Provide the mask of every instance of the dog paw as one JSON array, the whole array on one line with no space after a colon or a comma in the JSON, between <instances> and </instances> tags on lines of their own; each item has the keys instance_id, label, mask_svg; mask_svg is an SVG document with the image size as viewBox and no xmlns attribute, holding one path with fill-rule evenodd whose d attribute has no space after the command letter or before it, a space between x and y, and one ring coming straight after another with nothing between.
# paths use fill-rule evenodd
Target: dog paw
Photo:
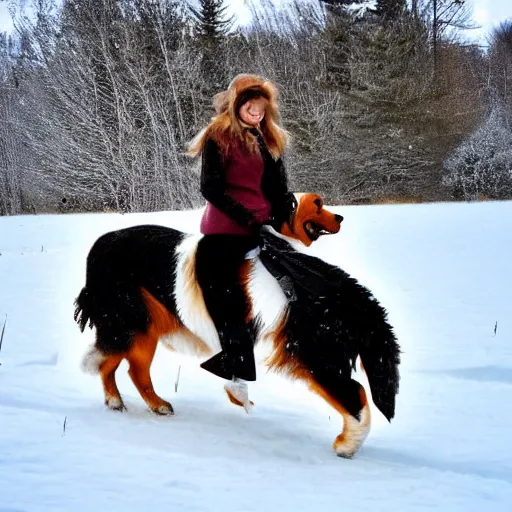
<instances>
[{"instance_id":1,"label":"dog paw","mask_svg":"<svg viewBox=\"0 0 512 512\"><path fill-rule=\"evenodd\" d=\"M337 456L342 458L351 459L353 458L356 452L357 451L351 450L347 450L346 448L342 447L334 447Z\"/></svg>"},{"instance_id":2,"label":"dog paw","mask_svg":"<svg viewBox=\"0 0 512 512\"><path fill-rule=\"evenodd\" d=\"M125 405L124 404L120 398L116 397L110 397L105 400L105 404L109 409L117 411L125 411L126 409Z\"/></svg>"},{"instance_id":3,"label":"dog paw","mask_svg":"<svg viewBox=\"0 0 512 512\"><path fill-rule=\"evenodd\" d=\"M159 415L165 416L168 415L174 415L174 411L172 406L170 403L166 403L153 410L153 412Z\"/></svg>"},{"instance_id":4,"label":"dog paw","mask_svg":"<svg viewBox=\"0 0 512 512\"><path fill-rule=\"evenodd\" d=\"M340 434L335 440L333 444L334 450L339 457L350 459L357 453L364 441L368 433L368 429L362 429L358 432L351 432L352 435Z\"/></svg>"},{"instance_id":5,"label":"dog paw","mask_svg":"<svg viewBox=\"0 0 512 512\"><path fill-rule=\"evenodd\" d=\"M247 399L243 402L230 391L232 390L228 387L230 386L225 386L225 388L224 388L230 402L233 404L244 408L248 414L249 414L251 410L254 406L254 402Z\"/></svg>"}]
</instances>

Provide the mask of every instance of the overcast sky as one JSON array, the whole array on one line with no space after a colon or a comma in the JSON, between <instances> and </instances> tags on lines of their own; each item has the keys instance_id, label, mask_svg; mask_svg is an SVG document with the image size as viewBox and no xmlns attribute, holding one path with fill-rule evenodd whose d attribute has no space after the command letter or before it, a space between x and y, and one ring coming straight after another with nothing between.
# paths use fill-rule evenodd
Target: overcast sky
<instances>
[{"instance_id":1,"label":"overcast sky","mask_svg":"<svg viewBox=\"0 0 512 512\"><path fill-rule=\"evenodd\" d=\"M478 39L485 45L485 37L492 28L506 19L512 19L512 0L466 0L472 3L474 19L482 28L477 31L473 31L467 36L473 39ZM0 32L12 30L12 25L5 1L0 0ZM238 13L244 21L247 20L248 12L244 5L244 0L231 0L232 7L233 11ZM282 3L284 0L280 0L275 3Z\"/></svg>"},{"instance_id":2,"label":"overcast sky","mask_svg":"<svg viewBox=\"0 0 512 512\"><path fill-rule=\"evenodd\" d=\"M477 31L470 31L475 33L474 37L480 37L481 40L484 41L490 30L498 25L506 19L512 19L512 0L471 0L473 7L473 18L476 23L483 27Z\"/></svg>"}]
</instances>

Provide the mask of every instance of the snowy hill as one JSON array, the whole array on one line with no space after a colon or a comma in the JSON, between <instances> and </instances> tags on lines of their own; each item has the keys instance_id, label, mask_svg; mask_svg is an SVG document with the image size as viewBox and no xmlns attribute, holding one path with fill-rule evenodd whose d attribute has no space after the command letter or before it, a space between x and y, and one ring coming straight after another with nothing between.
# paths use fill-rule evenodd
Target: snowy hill
<instances>
[{"instance_id":1,"label":"snowy hill","mask_svg":"<svg viewBox=\"0 0 512 512\"><path fill-rule=\"evenodd\" d=\"M117 381L129 411L120 414L104 409L100 379L80 372L79 362L94 333L88 329L82 335L73 320L73 301L83 284L86 253L97 236L112 229L151 221L197 232L199 212L170 212L132 215L100 214L0 218L0 326L8 315L0 362L0 512L75 511L314 511L483 511L503 512L512 510L512 410L509 397L512 387L512 203L496 203L382 206L330 208L346 217L339 234L319 240L309 251L337 264L367 285L386 308L403 350L396 418L389 425L372 405L373 426L365 445L353 460L337 459L330 445L341 428L341 419L327 404L298 385L260 371L257 382L249 387L255 406L251 415L230 404L222 390L223 382L199 368L196 360L180 358L159 347L152 371L156 391L174 404L175 417L156 417L149 412L121 366ZM181 364L178 392L174 384Z\"/></svg>"}]
</instances>

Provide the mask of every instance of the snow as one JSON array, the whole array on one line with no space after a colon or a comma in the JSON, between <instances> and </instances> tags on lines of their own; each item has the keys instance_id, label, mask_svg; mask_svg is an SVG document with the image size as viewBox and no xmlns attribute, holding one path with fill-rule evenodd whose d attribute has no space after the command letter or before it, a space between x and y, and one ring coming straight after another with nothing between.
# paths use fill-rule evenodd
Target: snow
<instances>
[{"instance_id":1,"label":"snow","mask_svg":"<svg viewBox=\"0 0 512 512\"><path fill-rule=\"evenodd\" d=\"M0 512L177 510L184 511L419 511L512 511L512 409L509 398L512 387L512 258L512 202L462 204L355 206L330 208L345 217L341 233L320 239L307 251L339 265L368 286L387 309L402 348L401 385L395 418L389 425L372 404L373 428L359 453L351 460L337 458L331 445L341 428L341 418L327 404L301 386L259 369L258 381L248 386L255 405L250 415L229 403L223 389L224 382L200 369L196 359L177 356L159 347L152 371L156 391L175 406L175 417L158 417L149 412L126 374L125 362L118 372L118 384L129 411L121 413L106 410L99 378L80 371L80 361L94 335L90 328L82 335L73 320L73 301L83 284L87 251L98 235L123 226L154 222L197 232L199 211L120 215L114 214L48 215L0 218L0 328L7 314L0 369ZM181 369L177 392L174 384ZM354 375L365 384L364 374Z\"/></svg>"},{"instance_id":2,"label":"snow","mask_svg":"<svg viewBox=\"0 0 512 512\"><path fill-rule=\"evenodd\" d=\"M345 10L352 13L357 17L361 17L365 15L367 11L376 9L376 4L377 4L376 0L370 0L368 1L358 2L354 2L345 6L344 5Z\"/></svg>"}]
</instances>

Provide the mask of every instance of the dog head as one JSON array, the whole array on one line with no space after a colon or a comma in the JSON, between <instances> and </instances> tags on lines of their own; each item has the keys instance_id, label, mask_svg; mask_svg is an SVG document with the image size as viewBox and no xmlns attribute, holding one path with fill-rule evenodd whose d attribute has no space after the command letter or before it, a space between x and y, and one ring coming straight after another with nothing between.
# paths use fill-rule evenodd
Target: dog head
<instances>
[{"instance_id":1,"label":"dog head","mask_svg":"<svg viewBox=\"0 0 512 512\"><path fill-rule=\"evenodd\" d=\"M343 219L341 215L335 214L325 209L322 198L318 194L307 193L296 195L298 203L289 220L282 225L281 230L282 235L299 240L306 246L310 246L315 241L322 235L338 233Z\"/></svg>"}]
</instances>

